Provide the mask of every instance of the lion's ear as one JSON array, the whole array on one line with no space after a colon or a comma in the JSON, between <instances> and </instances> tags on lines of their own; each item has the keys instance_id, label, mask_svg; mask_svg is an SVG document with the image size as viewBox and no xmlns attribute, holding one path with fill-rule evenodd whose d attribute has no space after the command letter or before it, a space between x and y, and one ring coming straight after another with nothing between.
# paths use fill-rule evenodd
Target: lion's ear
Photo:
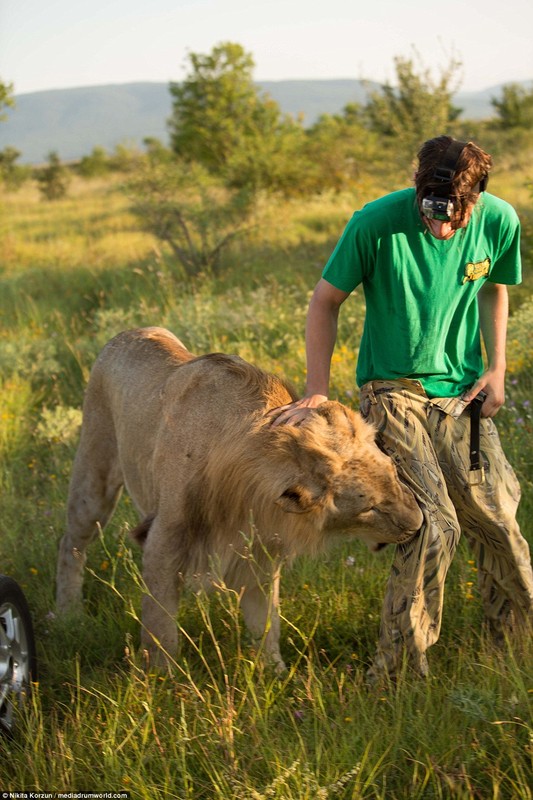
<instances>
[{"instance_id":1,"label":"lion's ear","mask_svg":"<svg viewBox=\"0 0 533 800\"><path fill-rule=\"evenodd\" d=\"M294 485L287 488L276 501L276 504L280 506L285 512L292 513L308 513L317 504L318 498L314 496L307 488L301 485Z\"/></svg>"},{"instance_id":2,"label":"lion's ear","mask_svg":"<svg viewBox=\"0 0 533 800\"><path fill-rule=\"evenodd\" d=\"M275 470L274 484L279 495L275 501L278 506L288 513L303 514L311 512L324 502L328 489L326 470L328 463L327 456L315 447L313 438L306 429L288 425L275 428L274 449L277 459L269 461L269 469Z\"/></svg>"}]
</instances>

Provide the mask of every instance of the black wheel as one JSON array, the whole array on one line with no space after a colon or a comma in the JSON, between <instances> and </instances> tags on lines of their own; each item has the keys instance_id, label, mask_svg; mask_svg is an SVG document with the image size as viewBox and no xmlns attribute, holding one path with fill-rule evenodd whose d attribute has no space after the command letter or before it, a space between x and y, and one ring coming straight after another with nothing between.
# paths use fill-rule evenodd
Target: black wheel
<instances>
[{"instance_id":1,"label":"black wheel","mask_svg":"<svg viewBox=\"0 0 533 800\"><path fill-rule=\"evenodd\" d=\"M9 577L0 575L0 729L12 733L14 722L14 709L25 701L29 691L31 680L36 680L35 644L31 617L26 599L19 585Z\"/></svg>"}]
</instances>

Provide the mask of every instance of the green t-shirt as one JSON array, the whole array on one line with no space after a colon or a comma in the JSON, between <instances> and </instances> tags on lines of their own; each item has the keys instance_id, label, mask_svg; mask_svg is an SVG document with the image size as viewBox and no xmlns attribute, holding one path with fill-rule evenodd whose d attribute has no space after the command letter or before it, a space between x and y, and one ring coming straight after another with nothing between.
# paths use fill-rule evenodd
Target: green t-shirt
<instances>
[{"instance_id":1,"label":"green t-shirt","mask_svg":"<svg viewBox=\"0 0 533 800\"><path fill-rule=\"evenodd\" d=\"M458 230L450 240L439 240L433 237L420 217L414 188L395 192L366 205L352 217L323 271L323 278L340 290L350 292L362 283L366 301L366 316L357 367L357 382L360 386L369 380L407 378L419 380L430 397L451 397L459 395L476 381L483 371L478 310L476 295L486 280L504 284L521 283L521 266L519 246L520 224L514 209L505 201L486 193L482 194L465 229Z\"/></svg>"}]
</instances>

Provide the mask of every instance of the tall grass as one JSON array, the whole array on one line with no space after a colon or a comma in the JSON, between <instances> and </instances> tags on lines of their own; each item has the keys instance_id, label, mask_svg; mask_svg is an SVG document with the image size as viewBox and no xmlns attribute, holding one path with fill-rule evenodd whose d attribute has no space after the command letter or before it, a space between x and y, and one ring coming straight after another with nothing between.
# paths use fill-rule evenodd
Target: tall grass
<instances>
[{"instance_id":1,"label":"tall grass","mask_svg":"<svg viewBox=\"0 0 533 800\"><path fill-rule=\"evenodd\" d=\"M304 375L304 322L309 293L352 206L372 197L370 185L362 198L325 197L302 204L272 201L263 211L264 225L226 254L225 270L218 280L185 281L179 269L149 236L138 232L123 195L112 181L78 182L68 199L45 205L31 186L2 200L0 299L0 489L2 498L0 569L22 583L33 612L41 671L29 704L21 713L16 738L0 742L0 791L126 791L136 798L240 799L369 798L388 800L419 798L530 798L533 757L533 647L531 642L497 651L484 639L475 565L463 543L449 574L442 637L430 652L431 678L420 684L406 671L397 685L369 691L363 679L374 649L391 552L372 555L356 542L337 547L315 561L303 558L282 579L282 651L290 669L280 678L269 671L243 632L235 595L221 590L211 597L187 594L180 609L181 651L172 674L156 675L146 672L139 652L140 554L126 535L136 516L125 496L111 524L90 550L86 579L86 611L80 616L59 620L54 613L54 576L57 543L62 533L67 487L79 423L83 388L96 353L111 336L129 326L158 324L169 327L196 353L217 350L237 353L289 378L302 390ZM529 277L510 323L508 407L500 413L501 440L520 476L524 495L519 517L525 534L532 543L531 378L532 359L529 338L533 306L522 301L533 293ZM343 310L334 365L334 392L342 401L355 404L353 373L364 312L362 297L356 293ZM526 224L524 254L530 264L533 236Z\"/></svg>"}]
</instances>

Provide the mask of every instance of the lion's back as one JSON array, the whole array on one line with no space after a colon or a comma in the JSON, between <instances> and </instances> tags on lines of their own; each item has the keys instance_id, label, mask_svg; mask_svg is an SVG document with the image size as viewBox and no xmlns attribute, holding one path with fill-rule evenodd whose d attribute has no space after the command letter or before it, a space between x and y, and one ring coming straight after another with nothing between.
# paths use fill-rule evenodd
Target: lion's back
<instances>
[{"instance_id":1,"label":"lion's back","mask_svg":"<svg viewBox=\"0 0 533 800\"><path fill-rule=\"evenodd\" d=\"M214 353L196 357L170 332L161 328L146 328L122 332L107 343L95 363L85 396L82 438L86 440L85 452L88 459L97 441L116 441L117 456L129 493L137 497L139 507L146 508L154 504L156 485L177 483L182 487L203 470L211 452L224 451L231 442L246 436L256 424L263 425L266 410L291 401L296 395L288 384L234 355ZM182 489L174 497L179 505ZM169 502L174 502L173 495L169 493Z\"/></svg>"}]
</instances>

